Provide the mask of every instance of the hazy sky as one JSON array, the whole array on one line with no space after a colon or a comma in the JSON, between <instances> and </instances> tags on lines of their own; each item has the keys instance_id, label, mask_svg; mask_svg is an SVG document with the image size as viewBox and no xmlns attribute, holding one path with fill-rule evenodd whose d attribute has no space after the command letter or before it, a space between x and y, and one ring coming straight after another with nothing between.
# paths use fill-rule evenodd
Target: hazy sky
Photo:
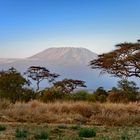
<instances>
[{"instance_id":1,"label":"hazy sky","mask_svg":"<svg viewBox=\"0 0 140 140\"><path fill-rule=\"evenodd\" d=\"M75 47L84 47L89 49L97 53L107 52L113 49L115 44L126 41L135 41L140 38L140 0L0 0L0 57L27 57L45 49L51 47L62 47L66 46Z\"/></svg>"}]
</instances>

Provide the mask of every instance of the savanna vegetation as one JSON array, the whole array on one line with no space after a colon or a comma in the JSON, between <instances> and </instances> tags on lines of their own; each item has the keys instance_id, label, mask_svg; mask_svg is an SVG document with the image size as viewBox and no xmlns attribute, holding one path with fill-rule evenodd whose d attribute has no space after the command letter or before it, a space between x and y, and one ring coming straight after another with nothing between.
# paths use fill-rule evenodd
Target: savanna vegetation
<instances>
[{"instance_id":1,"label":"savanna vegetation","mask_svg":"<svg viewBox=\"0 0 140 140\"><path fill-rule=\"evenodd\" d=\"M106 102L123 103L139 101L140 99L139 87L137 87L136 83L132 81L128 81L127 79L123 79L119 81L117 86L112 88L112 89L107 91L102 87L97 88L93 93L88 93L88 91L84 90L76 90L74 89L80 88L84 88L86 87L86 83L84 81L71 79L64 79L60 81L55 81L55 79L59 76L58 74L50 73L46 68L40 67L36 67L34 66L28 69L28 77L33 79L33 80L37 81L37 89L35 90L30 87L31 83L27 77L21 75L16 69L12 68L8 70L0 72L0 98L3 99L9 100L13 103L18 102L16 101L27 102L33 100L37 100L45 102L53 102L58 100L67 101L79 101L100 102ZM39 85L41 81L47 79L48 83L53 86L46 87L45 89L41 90ZM32 74L29 75L29 69L30 69L32 68ZM43 78L43 75L45 75L45 78ZM38 69L40 70L35 70Z\"/></svg>"},{"instance_id":2,"label":"savanna vegetation","mask_svg":"<svg viewBox=\"0 0 140 140\"><path fill-rule=\"evenodd\" d=\"M101 73L107 73L120 78L116 86L109 90L104 89L104 87L100 87L91 93L85 90L86 84L84 81L75 79L67 79L57 80L60 76L59 74L50 72L47 68L38 66L30 66L23 75L14 68L10 68L9 70L4 70L0 71L0 123L1 121L0 130L4 135L0 135L0 139L16 139L20 138L29 139L55 139L80 140L94 138L96 140L127 140L132 139L136 140L140 139L140 135L138 134L140 131L140 90L136 83L127 79L130 77L136 77L140 78L140 42L134 43L122 43L117 45L115 50L98 56L98 58L90 62L91 69L102 69ZM48 86L43 89L40 88L41 81L45 81ZM36 81L36 88L32 89L32 81ZM29 123L34 125L34 129L30 126L26 125ZM25 127L19 125L24 122ZM111 134L108 131L113 130ZM62 125L57 126L58 124Z\"/></svg>"}]
</instances>

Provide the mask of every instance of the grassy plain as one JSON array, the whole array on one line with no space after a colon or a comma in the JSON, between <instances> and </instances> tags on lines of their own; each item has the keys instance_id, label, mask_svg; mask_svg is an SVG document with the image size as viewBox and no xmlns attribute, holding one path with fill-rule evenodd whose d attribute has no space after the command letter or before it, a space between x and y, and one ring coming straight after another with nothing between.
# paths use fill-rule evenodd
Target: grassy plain
<instances>
[{"instance_id":1,"label":"grassy plain","mask_svg":"<svg viewBox=\"0 0 140 140\"><path fill-rule=\"evenodd\" d=\"M84 140L88 139L95 140L140 140L140 102L126 104L100 103L83 102L81 101L71 102L59 101L51 103L44 103L37 101L32 101L28 103L24 103L18 102L16 104L12 104L7 101L0 101L0 140L18 140L16 139L23 140L30 140L43 139L43 137L50 140ZM88 132L81 132L86 133L84 137L80 137L80 133L81 129L87 129L85 128L92 129L97 136L86 137Z\"/></svg>"}]
</instances>

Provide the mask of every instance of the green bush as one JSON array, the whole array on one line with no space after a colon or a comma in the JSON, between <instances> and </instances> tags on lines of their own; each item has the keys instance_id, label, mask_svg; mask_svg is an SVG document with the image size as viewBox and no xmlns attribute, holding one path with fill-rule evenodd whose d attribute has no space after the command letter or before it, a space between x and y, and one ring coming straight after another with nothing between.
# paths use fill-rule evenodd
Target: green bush
<instances>
[{"instance_id":1,"label":"green bush","mask_svg":"<svg viewBox=\"0 0 140 140\"><path fill-rule=\"evenodd\" d=\"M22 92L19 98L20 101L29 102L31 100L36 99L36 94L32 89L24 88L22 91Z\"/></svg>"},{"instance_id":2,"label":"green bush","mask_svg":"<svg viewBox=\"0 0 140 140\"><path fill-rule=\"evenodd\" d=\"M87 101L94 102L98 101L96 100L96 96L93 92L92 94L88 94Z\"/></svg>"},{"instance_id":3,"label":"green bush","mask_svg":"<svg viewBox=\"0 0 140 140\"><path fill-rule=\"evenodd\" d=\"M41 130L41 131L36 132L35 137L34 135L35 139L48 139L49 137L48 133L45 131Z\"/></svg>"},{"instance_id":4,"label":"green bush","mask_svg":"<svg viewBox=\"0 0 140 140\"><path fill-rule=\"evenodd\" d=\"M6 126L4 125L0 125L0 131L5 131L6 130Z\"/></svg>"},{"instance_id":5,"label":"green bush","mask_svg":"<svg viewBox=\"0 0 140 140\"><path fill-rule=\"evenodd\" d=\"M79 132L79 136L82 137L90 138L91 137L95 137L96 136L96 132L95 129L91 128L81 128Z\"/></svg>"},{"instance_id":6,"label":"green bush","mask_svg":"<svg viewBox=\"0 0 140 140\"><path fill-rule=\"evenodd\" d=\"M89 95L87 91L81 90L82 91L78 91L72 94L71 97L72 99L76 101L81 100L87 100L88 99L88 95Z\"/></svg>"},{"instance_id":7,"label":"green bush","mask_svg":"<svg viewBox=\"0 0 140 140\"><path fill-rule=\"evenodd\" d=\"M16 137L19 138L26 138L27 136L27 130L23 129L21 129L17 128L16 131Z\"/></svg>"},{"instance_id":8,"label":"green bush","mask_svg":"<svg viewBox=\"0 0 140 140\"><path fill-rule=\"evenodd\" d=\"M94 93L94 96L96 101L102 102L102 103L107 101L108 93L107 92L103 87L99 87L99 89L98 87Z\"/></svg>"}]
</instances>

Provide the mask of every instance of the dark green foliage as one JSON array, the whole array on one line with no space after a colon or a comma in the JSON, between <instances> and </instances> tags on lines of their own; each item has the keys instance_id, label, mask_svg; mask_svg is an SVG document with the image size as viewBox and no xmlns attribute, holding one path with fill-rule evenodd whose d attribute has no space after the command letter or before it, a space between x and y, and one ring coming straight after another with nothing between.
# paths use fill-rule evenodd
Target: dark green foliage
<instances>
[{"instance_id":1,"label":"dark green foliage","mask_svg":"<svg viewBox=\"0 0 140 140\"><path fill-rule=\"evenodd\" d=\"M32 89L24 88L19 98L20 101L28 102L28 101L36 99L36 94Z\"/></svg>"},{"instance_id":2,"label":"dark green foliage","mask_svg":"<svg viewBox=\"0 0 140 140\"><path fill-rule=\"evenodd\" d=\"M42 130L37 132L36 131L35 137L34 135L35 139L44 139L44 140L49 138L49 136L47 132Z\"/></svg>"},{"instance_id":3,"label":"dark green foliage","mask_svg":"<svg viewBox=\"0 0 140 140\"><path fill-rule=\"evenodd\" d=\"M96 136L96 132L95 129L91 128L81 128L79 132L79 136L82 137L90 138L91 137L95 137Z\"/></svg>"},{"instance_id":4,"label":"dark green foliage","mask_svg":"<svg viewBox=\"0 0 140 140\"><path fill-rule=\"evenodd\" d=\"M97 88L95 92L94 91L95 100L101 102L106 102L107 98L108 95L106 90L102 87L98 87L100 88Z\"/></svg>"},{"instance_id":5,"label":"dark green foliage","mask_svg":"<svg viewBox=\"0 0 140 140\"><path fill-rule=\"evenodd\" d=\"M20 99L20 95L21 95L24 89L25 84L26 85L29 85L29 81L27 81L19 72L18 73L16 69L12 68L8 69L10 70L4 71L0 71L0 97L2 98L6 98L12 101L13 102L14 102Z\"/></svg>"},{"instance_id":6,"label":"dark green foliage","mask_svg":"<svg viewBox=\"0 0 140 140\"><path fill-rule=\"evenodd\" d=\"M4 125L0 125L0 131L5 131L6 130L6 126Z\"/></svg>"},{"instance_id":7,"label":"dark green foliage","mask_svg":"<svg viewBox=\"0 0 140 140\"><path fill-rule=\"evenodd\" d=\"M21 129L17 128L16 131L16 137L19 138L26 138L27 136L27 130L23 129Z\"/></svg>"},{"instance_id":8,"label":"dark green foliage","mask_svg":"<svg viewBox=\"0 0 140 140\"><path fill-rule=\"evenodd\" d=\"M89 95L86 91L82 90L80 91L78 91L74 93L71 95L71 99L76 100L74 101L82 100L83 100L83 101L88 99L88 95Z\"/></svg>"}]
</instances>

